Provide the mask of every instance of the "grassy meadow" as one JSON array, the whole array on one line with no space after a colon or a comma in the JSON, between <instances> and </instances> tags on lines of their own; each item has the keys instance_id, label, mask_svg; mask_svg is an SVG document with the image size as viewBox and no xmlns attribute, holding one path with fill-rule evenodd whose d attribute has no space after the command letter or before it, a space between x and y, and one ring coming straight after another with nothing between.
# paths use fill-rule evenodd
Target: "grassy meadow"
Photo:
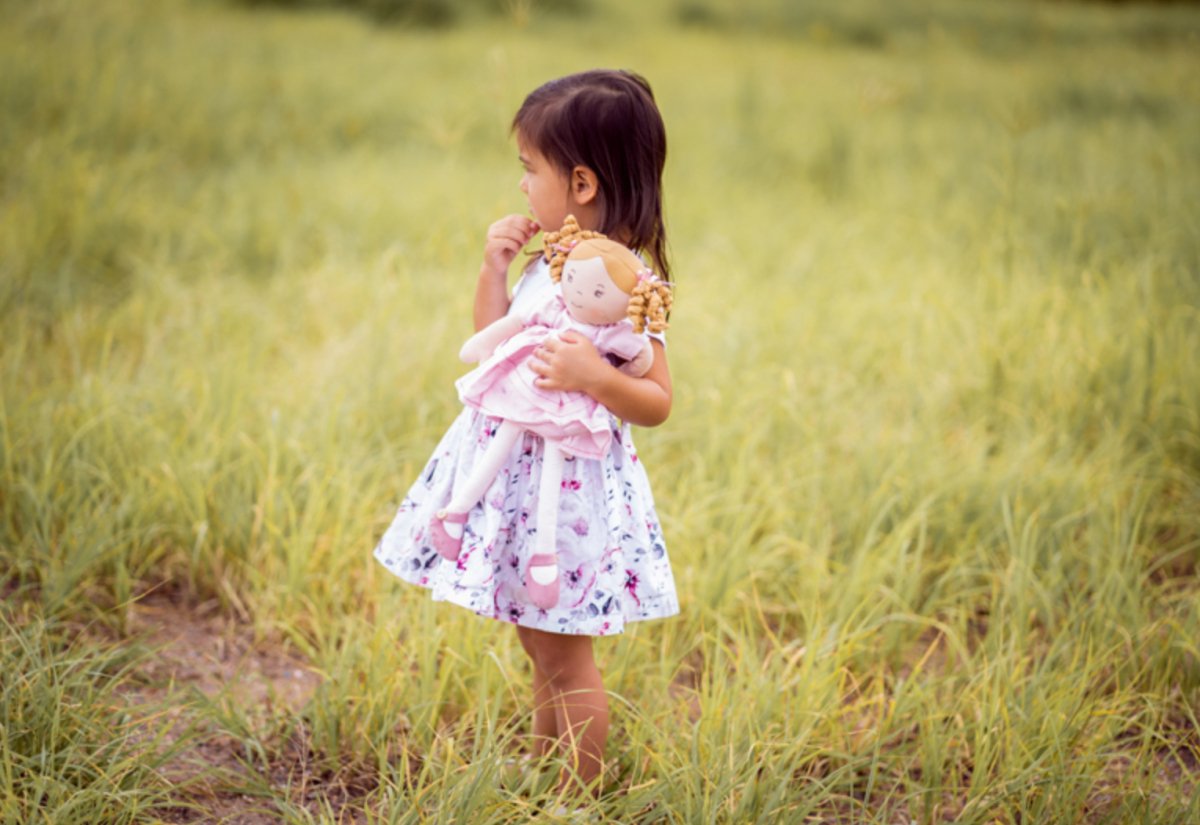
<instances>
[{"instance_id":1,"label":"grassy meadow","mask_svg":"<svg viewBox=\"0 0 1200 825\"><path fill-rule=\"evenodd\" d=\"M0 0L0 822L11 823L243 822L504 823L554 820L553 770L512 772L530 717L529 674L514 632L395 580L370 555L399 501L459 408L453 387L486 225L525 206L508 122L525 94L545 79L592 66L633 67L653 82L671 140L665 197L678 289L669 340L676 404L666 425L638 432L680 591L682 614L596 643L613 709L609 772L593 820L626 823L1175 823L1200 821L1200 152L1200 7L1031 2L577 2L552 11L531 0L469 7L452 26L416 29L321 5L200 0Z\"/></svg>"}]
</instances>

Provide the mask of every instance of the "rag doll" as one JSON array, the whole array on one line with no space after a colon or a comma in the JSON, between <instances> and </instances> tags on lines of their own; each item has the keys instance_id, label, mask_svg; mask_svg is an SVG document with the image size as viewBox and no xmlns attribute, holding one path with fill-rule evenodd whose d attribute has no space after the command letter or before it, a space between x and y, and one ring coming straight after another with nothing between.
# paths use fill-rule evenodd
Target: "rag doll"
<instances>
[{"instance_id":1,"label":"rag doll","mask_svg":"<svg viewBox=\"0 0 1200 825\"><path fill-rule=\"evenodd\" d=\"M455 383L463 403L502 420L489 447L466 479L455 486L450 502L436 514L429 528L433 546L444 558L457 559L468 512L483 496L518 438L526 431L544 438L545 449L538 491L536 543L523 580L532 603L545 610L557 605L559 597L559 574L556 543L558 507L564 459L568 456L595 459L604 458L612 439L609 411L585 393L540 389L535 383L538 376L528 365L534 351L550 337L571 329L587 337L601 353L622 359L621 370L636 377L647 373L654 355L644 331L662 332L672 300L669 285L652 273L632 251L598 233L582 230L570 215L559 233L547 233L544 255L549 262L549 275L559 286L551 299L525 317L507 315L469 338L459 353L464 362L481 364Z\"/></svg>"}]
</instances>

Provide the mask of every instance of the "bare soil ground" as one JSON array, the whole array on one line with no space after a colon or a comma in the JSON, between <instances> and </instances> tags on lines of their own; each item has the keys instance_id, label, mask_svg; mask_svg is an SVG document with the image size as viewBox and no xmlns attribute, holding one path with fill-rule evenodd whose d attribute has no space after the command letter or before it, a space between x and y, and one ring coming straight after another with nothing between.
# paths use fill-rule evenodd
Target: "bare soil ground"
<instances>
[{"instance_id":1,"label":"bare soil ground","mask_svg":"<svg viewBox=\"0 0 1200 825\"><path fill-rule=\"evenodd\" d=\"M346 822L358 821L358 812L350 804L368 790L362 784L319 768L303 732L303 725L279 724L282 720L295 721L322 679L297 654L288 651L279 639L256 640L248 627L209 604L184 604L157 594L130 607L128 632L154 652L137 668L137 686L127 691L131 701L165 703L176 723L176 738L195 725L196 738L170 765L169 776L186 789L187 805L161 812L165 823L213 822L264 825L280 821L271 800L253 792L255 784L272 788L272 798L285 797L298 806L312 808L325 803ZM218 704L236 708L262 722L263 754L249 754L244 743L196 707L197 694Z\"/></svg>"}]
</instances>

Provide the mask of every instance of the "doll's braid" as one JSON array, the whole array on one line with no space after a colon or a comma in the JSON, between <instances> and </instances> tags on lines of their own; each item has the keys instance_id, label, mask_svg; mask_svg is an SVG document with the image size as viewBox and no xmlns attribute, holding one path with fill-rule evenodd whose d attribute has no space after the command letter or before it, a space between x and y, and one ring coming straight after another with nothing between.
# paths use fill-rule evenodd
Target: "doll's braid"
<instances>
[{"instance_id":1,"label":"doll's braid","mask_svg":"<svg viewBox=\"0 0 1200 825\"><path fill-rule=\"evenodd\" d=\"M627 315L633 324L635 332L640 333L644 330L654 333L661 333L669 327L666 318L672 307L671 285L652 274L640 278L632 293L628 306Z\"/></svg>"},{"instance_id":2,"label":"doll's braid","mask_svg":"<svg viewBox=\"0 0 1200 825\"><path fill-rule=\"evenodd\" d=\"M568 215L561 229L557 232L545 233L543 257L549 261L549 274L553 282L558 283L561 278L562 269L572 249L580 242L592 239L602 239L606 237L603 233L582 229L573 215Z\"/></svg>"}]
</instances>

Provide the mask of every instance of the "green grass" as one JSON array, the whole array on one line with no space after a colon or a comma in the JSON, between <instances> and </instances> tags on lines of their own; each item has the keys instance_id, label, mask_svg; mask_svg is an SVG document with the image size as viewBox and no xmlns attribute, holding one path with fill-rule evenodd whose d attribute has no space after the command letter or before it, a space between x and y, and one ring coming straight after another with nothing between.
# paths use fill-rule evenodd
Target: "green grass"
<instances>
[{"instance_id":1,"label":"green grass","mask_svg":"<svg viewBox=\"0 0 1200 825\"><path fill-rule=\"evenodd\" d=\"M28 615L18 626L3 616L0 656L5 677L0 694L0 814L4 822L96 822L127 823L143 821L171 799L171 789L161 770L195 738L189 732L176 730L166 707L138 700L130 691L138 657L120 646L72 643L63 628Z\"/></svg>"},{"instance_id":2,"label":"green grass","mask_svg":"<svg viewBox=\"0 0 1200 825\"><path fill-rule=\"evenodd\" d=\"M598 810L610 822L1160 822L1199 820L1200 607L1195 581L1200 542L1200 140L1200 12L1184 7L959 2L823 4L668 4L644 17L632 2L594 3L581 21L523 4L440 31L376 26L360 15L206 2L4 2L0 4L0 578L4 588L2 756L4 822L181 821L189 805L231 817L230 798L284 822L523 822L553 801L551 768L520 778L503 767L529 725L528 671L514 634L392 580L370 551L458 405L453 392L483 231L497 215L524 209L508 122L524 94L546 78L594 65L629 65L653 81L671 136L666 206L679 288L669 341L676 405L666 425L637 433L669 544L684 612L597 645L614 710L611 774ZM302 707L154 688L189 732L180 740L157 704L136 699L143 655L129 605L152 590L238 619L251 637L297 651L324 679ZM187 747L195 760L220 741L234 754L203 783L168 781Z\"/></svg>"}]
</instances>

